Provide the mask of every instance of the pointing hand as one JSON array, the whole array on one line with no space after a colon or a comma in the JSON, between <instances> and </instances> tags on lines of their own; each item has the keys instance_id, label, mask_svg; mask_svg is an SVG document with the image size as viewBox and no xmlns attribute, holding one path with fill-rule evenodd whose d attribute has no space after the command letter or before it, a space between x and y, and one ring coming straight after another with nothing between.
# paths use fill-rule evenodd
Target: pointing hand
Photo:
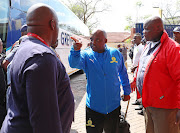
<instances>
[{"instance_id":1,"label":"pointing hand","mask_svg":"<svg viewBox=\"0 0 180 133\"><path fill-rule=\"evenodd\" d=\"M81 41L80 41L73 37L70 38L76 42L74 43L73 44L74 50L77 51L81 49L82 45Z\"/></svg>"}]
</instances>

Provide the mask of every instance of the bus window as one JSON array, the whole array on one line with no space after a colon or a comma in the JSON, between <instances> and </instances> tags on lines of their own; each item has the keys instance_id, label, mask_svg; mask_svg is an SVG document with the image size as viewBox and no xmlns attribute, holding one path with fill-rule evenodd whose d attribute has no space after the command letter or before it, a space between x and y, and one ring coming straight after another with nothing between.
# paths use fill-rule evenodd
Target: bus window
<instances>
[{"instance_id":1,"label":"bus window","mask_svg":"<svg viewBox=\"0 0 180 133\"><path fill-rule=\"evenodd\" d=\"M69 37L74 36L82 40L84 44L85 44L89 41L85 39L84 40L83 36L78 36L81 35L89 36L89 30L87 26L80 20L78 18L74 13L58 0L11 0L11 7L9 7L9 0L0 0L0 37L2 38L4 44L6 44L6 53L7 55L12 46L19 38L21 36L20 31L21 26L26 23L26 19L27 11L33 4L42 3L46 4L52 7L55 11L56 12L59 19L59 31L58 40L59 44L56 49L57 53L60 55L62 63L63 63L65 67L67 72L69 75L73 73L78 70L70 67L68 61L68 57L73 41ZM83 45L83 49L87 46Z\"/></svg>"},{"instance_id":2,"label":"bus window","mask_svg":"<svg viewBox=\"0 0 180 133\"><path fill-rule=\"evenodd\" d=\"M89 35L89 29L85 25L71 10L66 7L63 3L59 2L59 0L50 0L49 3L50 6L56 11L59 21L59 27L65 30L75 34L78 35L90 36Z\"/></svg>"},{"instance_id":3,"label":"bus window","mask_svg":"<svg viewBox=\"0 0 180 133\"><path fill-rule=\"evenodd\" d=\"M0 3L0 37L2 40L4 44L6 41L7 33L8 19L9 5L9 0L1 0Z\"/></svg>"},{"instance_id":4,"label":"bus window","mask_svg":"<svg viewBox=\"0 0 180 133\"><path fill-rule=\"evenodd\" d=\"M30 7L35 4L39 3L43 3L48 5L49 1L50 0L37 0L39 1L33 0L21 0L20 2L21 8L23 11L27 11L29 8Z\"/></svg>"}]
</instances>

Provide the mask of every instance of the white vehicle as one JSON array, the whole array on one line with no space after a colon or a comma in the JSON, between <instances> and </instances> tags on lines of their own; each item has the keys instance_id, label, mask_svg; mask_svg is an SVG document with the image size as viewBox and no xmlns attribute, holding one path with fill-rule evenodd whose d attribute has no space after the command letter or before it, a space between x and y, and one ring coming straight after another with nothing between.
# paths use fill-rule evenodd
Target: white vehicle
<instances>
[{"instance_id":1,"label":"white vehicle","mask_svg":"<svg viewBox=\"0 0 180 133\"><path fill-rule=\"evenodd\" d=\"M73 40L69 38L72 36L78 39L81 39L84 45L83 45L82 49L86 48L88 42L89 41L83 37L85 36L89 36L89 30L88 28L74 13L58 0L1 0L0 3L0 38L2 39L4 46L5 49L6 47L6 53L8 54L13 44L19 39L21 35L20 30L21 26L25 24L26 22L26 13L30 6L37 3L43 3L48 5L52 7L56 12L58 16L59 22L58 46L56 49L57 52L60 56L61 60L65 67L68 74L69 75L70 75L78 70L70 68L68 61L68 57L73 41Z\"/></svg>"}]
</instances>

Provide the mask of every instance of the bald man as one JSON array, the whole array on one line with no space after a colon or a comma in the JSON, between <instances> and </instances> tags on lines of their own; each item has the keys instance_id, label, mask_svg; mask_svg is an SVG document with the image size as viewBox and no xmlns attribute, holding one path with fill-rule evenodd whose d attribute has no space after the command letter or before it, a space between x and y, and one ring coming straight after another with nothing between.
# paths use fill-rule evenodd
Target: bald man
<instances>
[{"instance_id":1,"label":"bald man","mask_svg":"<svg viewBox=\"0 0 180 133\"><path fill-rule=\"evenodd\" d=\"M142 103L145 108L146 133L179 133L180 121L180 89L180 45L169 37L167 33L164 29L162 20L158 17L154 17L147 20L144 25L144 31L143 31L145 38L147 41L145 48L140 58L137 75L134 80L131 84L131 88L139 87L137 88L142 96ZM177 120L176 118L177 115Z\"/></svg>"},{"instance_id":2,"label":"bald man","mask_svg":"<svg viewBox=\"0 0 180 133\"><path fill-rule=\"evenodd\" d=\"M74 98L70 86L69 78L62 63L60 61L56 56L56 54L48 47L52 45L50 44L55 44L57 40L58 34L58 19L56 14L52 8L46 5L42 4L36 4L29 8L27 14L27 18L28 32L27 37L23 39L20 46L13 59L10 72L11 76L11 85L10 92L8 96L8 112L3 124L1 131L1 133L69 133L70 131L72 121L74 117Z\"/></svg>"},{"instance_id":3,"label":"bald man","mask_svg":"<svg viewBox=\"0 0 180 133\"><path fill-rule=\"evenodd\" d=\"M105 31L101 30L97 30L91 37L91 47L85 50L81 50L82 44L76 40L76 41L72 47L70 52L69 59L70 66L73 68L83 69L85 71L87 78L87 82L86 113L86 127L87 133L102 133L104 129L105 133L115 133L119 132L119 123L120 107L121 109L120 103L121 99L120 92L121 91L120 86L122 84L124 92L123 100L126 101L130 99L130 86L126 68L124 64L124 60L122 55L118 49L108 47L106 44L107 40L107 35Z\"/></svg>"}]
</instances>

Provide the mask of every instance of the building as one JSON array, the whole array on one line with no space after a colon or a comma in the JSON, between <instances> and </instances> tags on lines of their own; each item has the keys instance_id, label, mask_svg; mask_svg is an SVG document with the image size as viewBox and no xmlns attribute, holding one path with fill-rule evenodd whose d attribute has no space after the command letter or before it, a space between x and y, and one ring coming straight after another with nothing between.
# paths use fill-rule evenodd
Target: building
<instances>
[{"instance_id":1,"label":"building","mask_svg":"<svg viewBox=\"0 0 180 133\"><path fill-rule=\"evenodd\" d=\"M126 40L131 38L131 33L127 32L107 32L107 45L111 47L117 48L117 45L120 44L126 44L127 46L130 45L125 42Z\"/></svg>"}]
</instances>

